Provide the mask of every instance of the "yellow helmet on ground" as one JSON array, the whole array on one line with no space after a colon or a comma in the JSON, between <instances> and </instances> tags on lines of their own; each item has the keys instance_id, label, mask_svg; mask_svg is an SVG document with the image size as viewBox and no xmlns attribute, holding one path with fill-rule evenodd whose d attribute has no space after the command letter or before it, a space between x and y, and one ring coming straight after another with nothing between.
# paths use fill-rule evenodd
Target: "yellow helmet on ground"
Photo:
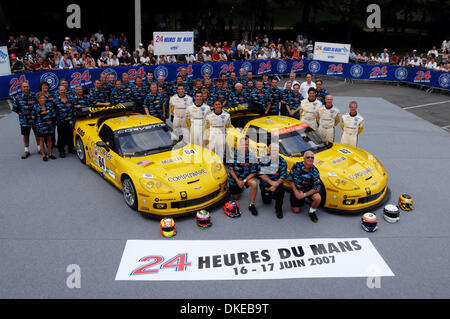
<instances>
[{"instance_id":1,"label":"yellow helmet on ground","mask_svg":"<svg viewBox=\"0 0 450 319\"><path fill-rule=\"evenodd\" d=\"M414 209L413 204L413 200L411 196L407 194L401 194L398 201L398 207L404 211L409 211Z\"/></svg>"},{"instance_id":2,"label":"yellow helmet on ground","mask_svg":"<svg viewBox=\"0 0 450 319\"><path fill-rule=\"evenodd\" d=\"M160 230L162 235L167 238L170 238L176 235L175 224L173 218L166 218L168 217L164 218L160 221Z\"/></svg>"}]
</instances>

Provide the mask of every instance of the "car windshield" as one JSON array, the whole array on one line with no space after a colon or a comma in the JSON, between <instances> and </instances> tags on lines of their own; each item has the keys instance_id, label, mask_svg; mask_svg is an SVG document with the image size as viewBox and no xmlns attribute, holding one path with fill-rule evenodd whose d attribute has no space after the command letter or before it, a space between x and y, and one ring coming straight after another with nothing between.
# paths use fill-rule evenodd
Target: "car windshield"
<instances>
[{"instance_id":1,"label":"car windshield","mask_svg":"<svg viewBox=\"0 0 450 319\"><path fill-rule=\"evenodd\" d=\"M178 137L164 124L160 123L156 124L130 128L114 131L117 138L120 150L123 156L137 157L144 156L162 151L169 150L178 142Z\"/></svg>"},{"instance_id":2,"label":"car windshield","mask_svg":"<svg viewBox=\"0 0 450 319\"><path fill-rule=\"evenodd\" d=\"M331 147L332 143L326 142L316 131L309 127L303 124L301 124L292 127L281 129L273 133L273 135L279 135L280 152L287 156L302 156L305 152L309 150L315 152Z\"/></svg>"}]
</instances>

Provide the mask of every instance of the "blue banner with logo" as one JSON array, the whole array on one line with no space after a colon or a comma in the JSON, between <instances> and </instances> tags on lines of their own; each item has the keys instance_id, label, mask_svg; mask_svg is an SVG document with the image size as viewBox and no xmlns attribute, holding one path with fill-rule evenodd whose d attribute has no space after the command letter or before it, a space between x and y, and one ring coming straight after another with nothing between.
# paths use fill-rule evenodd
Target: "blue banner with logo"
<instances>
[{"instance_id":1,"label":"blue banner with logo","mask_svg":"<svg viewBox=\"0 0 450 319\"><path fill-rule=\"evenodd\" d=\"M240 68L253 72L254 76L261 76L264 72L273 75L295 73L311 73L315 75L321 75L334 76L355 79L365 79L404 82L442 89L449 90L450 86L450 73L420 68L407 67L392 65L373 65L346 63L336 63L313 60L291 59L293 60L267 60L199 63L189 64L171 64L144 66L99 68L88 69L54 70L16 74L0 77L0 99L7 98L21 92L21 85L24 81L28 81L32 92L38 92L40 82L45 81L50 84L50 90L56 90L61 79L66 79L72 89L79 84L84 88L93 87L94 80L99 77L102 72L114 74L116 78L121 78L121 73L127 73L132 83L137 76L145 77L148 71L153 71L155 80L158 76L163 76L166 81L174 81L182 68L186 66L189 76L194 79L203 77L204 72L209 72L212 78L218 78L223 71L229 76L231 72L236 72L237 76Z\"/></svg>"}]
</instances>

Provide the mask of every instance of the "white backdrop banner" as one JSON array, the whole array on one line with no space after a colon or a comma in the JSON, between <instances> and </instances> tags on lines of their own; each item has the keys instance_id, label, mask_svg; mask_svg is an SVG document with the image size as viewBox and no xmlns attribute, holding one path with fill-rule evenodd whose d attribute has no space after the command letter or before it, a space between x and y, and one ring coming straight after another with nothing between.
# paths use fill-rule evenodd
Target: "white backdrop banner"
<instances>
[{"instance_id":1,"label":"white backdrop banner","mask_svg":"<svg viewBox=\"0 0 450 319\"><path fill-rule=\"evenodd\" d=\"M189 54L194 53L194 37L193 32L153 32L154 50L154 55L168 55L185 54Z\"/></svg>"},{"instance_id":2,"label":"white backdrop banner","mask_svg":"<svg viewBox=\"0 0 450 319\"><path fill-rule=\"evenodd\" d=\"M349 59L350 49L351 45L349 44L332 43L320 42L315 42L314 47L314 60L318 60L332 62L348 63Z\"/></svg>"},{"instance_id":3,"label":"white backdrop banner","mask_svg":"<svg viewBox=\"0 0 450 319\"><path fill-rule=\"evenodd\" d=\"M308 278L347 277L370 277L395 276L391 270L368 238L344 239L324 239L317 238L313 239L234 240L128 240L126 244L115 280L230 280L263 279Z\"/></svg>"},{"instance_id":4,"label":"white backdrop banner","mask_svg":"<svg viewBox=\"0 0 450 319\"><path fill-rule=\"evenodd\" d=\"M9 59L8 50L6 46L0 46L0 76L3 75L7 75L11 74L10 62Z\"/></svg>"}]
</instances>

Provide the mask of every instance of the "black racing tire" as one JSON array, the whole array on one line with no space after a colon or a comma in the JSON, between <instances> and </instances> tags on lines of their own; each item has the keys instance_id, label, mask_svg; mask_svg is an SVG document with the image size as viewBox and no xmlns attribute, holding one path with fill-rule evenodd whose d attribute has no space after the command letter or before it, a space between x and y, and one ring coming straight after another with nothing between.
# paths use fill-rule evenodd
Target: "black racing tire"
<instances>
[{"instance_id":1,"label":"black racing tire","mask_svg":"<svg viewBox=\"0 0 450 319\"><path fill-rule=\"evenodd\" d=\"M134 185L133 182L129 176L125 175L122 178L122 191L125 202L131 209L136 210L137 210L138 206L138 202L137 193Z\"/></svg>"},{"instance_id":2,"label":"black racing tire","mask_svg":"<svg viewBox=\"0 0 450 319\"><path fill-rule=\"evenodd\" d=\"M78 159L84 164L86 164L86 155L83 141L82 141L81 137L77 136L76 139L76 151Z\"/></svg>"}]
</instances>

